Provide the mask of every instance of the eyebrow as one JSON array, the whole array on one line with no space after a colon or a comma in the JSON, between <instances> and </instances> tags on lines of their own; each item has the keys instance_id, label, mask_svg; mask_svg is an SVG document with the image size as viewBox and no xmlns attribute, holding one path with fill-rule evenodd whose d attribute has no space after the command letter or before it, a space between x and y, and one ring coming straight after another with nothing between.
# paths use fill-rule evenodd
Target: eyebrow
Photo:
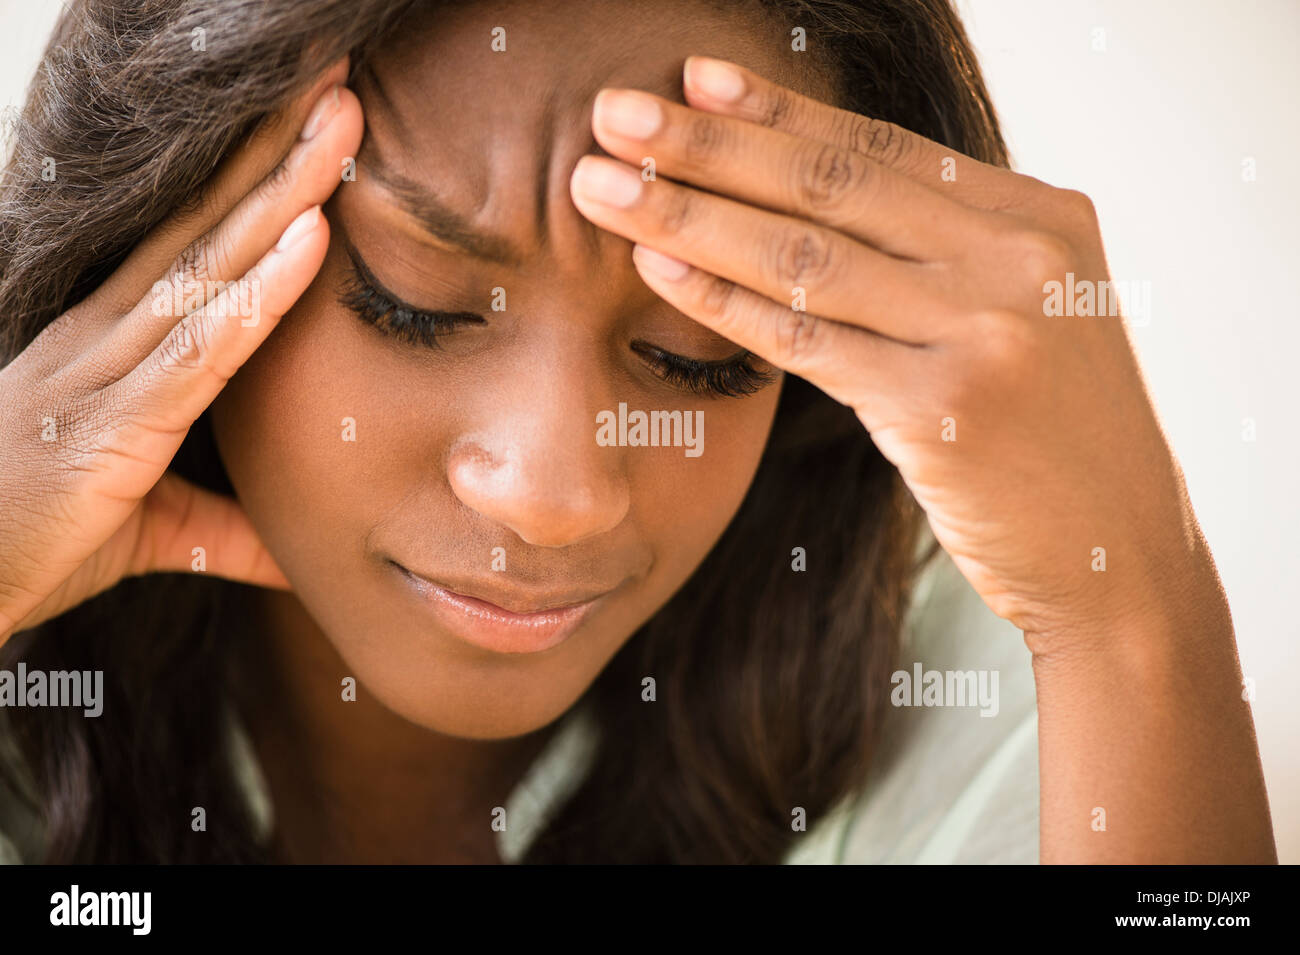
<instances>
[{"instance_id":1,"label":"eyebrow","mask_svg":"<svg viewBox=\"0 0 1300 955\"><path fill-rule=\"evenodd\" d=\"M479 259L518 269L525 258L519 247L503 236L483 231L426 188L376 159L370 125L368 121L356 159L358 165L368 152L370 162L365 169L406 211L418 221L426 232L440 243ZM554 113L555 87L544 98L542 126L548 131L542 141L535 201L536 218L544 233L547 219L546 175L554 145L549 120ZM367 87L375 94L381 107L392 117L398 117L397 109L372 63L364 61L354 78L358 88ZM592 250L599 249L601 228L585 219L584 237ZM588 154L615 158L590 135ZM673 84L669 83L666 92L672 93Z\"/></svg>"},{"instance_id":2,"label":"eyebrow","mask_svg":"<svg viewBox=\"0 0 1300 955\"><path fill-rule=\"evenodd\" d=\"M518 248L501 236L483 232L426 188L387 166L376 156L369 121L355 161L360 165L364 156L370 160L365 169L408 213L420 222L425 231L441 243L475 257L496 263L517 267L523 258ZM392 118L398 115L395 105L370 61L363 61L354 78L359 92L366 87L378 98L378 103Z\"/></svg>"},{"instance_id":3,"label":"eyebrow","mask_svg":"<svg viewBox=\"0 0 1300 955\"><path fill-rule=\"evenodd\" d=\"M524 259L522 252L509 240L499 235L483 231L423 186L372 159L364 170L411 215L420 222L423 229L440 242L480 259L518 268Z\"/></svg>"}]
</instances>

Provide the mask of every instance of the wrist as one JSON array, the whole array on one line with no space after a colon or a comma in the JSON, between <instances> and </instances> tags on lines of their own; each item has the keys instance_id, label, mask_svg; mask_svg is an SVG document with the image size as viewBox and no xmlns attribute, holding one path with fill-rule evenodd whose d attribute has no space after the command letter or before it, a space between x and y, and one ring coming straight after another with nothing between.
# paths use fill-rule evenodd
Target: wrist
<instances>
[{"instance_id":1,"label":"wrist","mask_svg":"<svg viewBox=\"0 0 1300 955\"><path fill-rule=\"evenodd\" d=\"M1152 657L1163 660L1174 654L1184 655L1198 647L1233 640L1233 629L1228 599L1208 551L1204 549L1184 560L1162 562L1157 572L1141 575L1132 588L1099 588L1096 601L1055 618L1059 621L1044 629L1024 632L1025 643L1036 661L1084 654L1123 657L1135 662Z\"/></svg>"}]
</instances>

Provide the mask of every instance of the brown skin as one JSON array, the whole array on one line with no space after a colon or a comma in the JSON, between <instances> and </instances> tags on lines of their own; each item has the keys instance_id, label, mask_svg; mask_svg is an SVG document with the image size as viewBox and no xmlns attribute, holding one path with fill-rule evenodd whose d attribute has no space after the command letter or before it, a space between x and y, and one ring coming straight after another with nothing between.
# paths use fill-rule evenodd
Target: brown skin
<instances>
[{"instance_id":1,"label":"brown skin","mask_svg":"<svg viewBox=\"0 0 1300 955\"><path fill-rule=\"evenodd\" d=\"M1034 662L1040 732L1042 862L1276 862L1267 798L1227 602L1176 461L1160 427L1123 322L1114 310L1045 314L1047 282L1110 281L1096 215L1087 196L974 160L899 127L826 105L739 66L690 60L683 73L689 108L637 91L603 92L592 123L610 158L584 158L572 177L575 202L593 222L638 242L633 255L646 282L683 312L851 406L923 507L937 538L990 608L1022 629ZM627 174L649 153L666 176L609 205L588 173ZM791 308L793 288L806 291L805 310Z\"/></svg>"},{"instance_id":2,"label":"brown skin","mask_svg":"<svg viewBox=\"0 0 1300 955\"><path fill-rule=\"evenodd\" d=\"M728 21L683 8L668 35L629 8L575 4L569 13L468 8L375 57L378 86L365 77L356 86L368 124L354 182L344 182L326 208L333 242L316 282L212 406L215 437L241 503L295 590L268 596L277 708L253 717L281 824L284 854L300 860L479 860L496 855L488 822L552 729L634 631L689 577L731 519L752 479L775 412L779 384L740 399L691 396L657 378L628 345L637 338L694 359L726 359L737 347L663 303L635 274L628 242L587 224L569 199L568 178L579 156L594 149L589 120L595 90L627 83L681 97L680 70L685 57L704 48L781 73L766 45ZM522 592L614 591L566 642L537 654L494 654L468 645L431 622L386 561L388 557L442 580L467 579ZM487 326L454 332L437 351L385 337L338 302L346 276L345 235L386 288L419 307L474 310L490 317ZM439 244L382 184L394 172L436 194L485 232L504 236L524 250L518 267L487 262ZM692 459L679 448L603 448L595 442L596 413L623 402L631 409L703 409L705 453ZM489 28L504 21L515 44L508 60L487 50ZM350 675L361 684L357 702L340 702L340 681ZM494 286L507 289L508 311L489 310ZM568 48L574 34L594 39L580 60ZM539 174L546 193L546 223L535 220ZM357 420L357 442L342 441L343 418ZM496 547L506 550L506 571L491 571Z\"/></svg>"},{"instance_id":3,"label":"brown skin","mask_svg":"<svg viewBox=\"0 0 1300 955\"><path fill-rule=\"evenodd\" d=\"M991 609L1022 627L1034 658L1039 716L1043 862L1275 862L1269 815L1227 602L1121 323L1113 318L1043 319L1043 281L1107 276L1097 221L1085 197L960 157L955 181L938 177L949 149L804 96L741 28L683 9L670 39L640 18L576 5L540 22L525 7L461 13L379 58L388 104L370 103L371 145L323 218L317 214L361 140L361 104L351 91L325 92L345 74L339 64L224 165L206 202L155 231L95 293L55 321L0 376L0 514L0 640L81 602L127 575L189 568L193 545L208 546L208 572L267 587L264 655L250 719L281 823L275 848L286 861L495 860L488 820L554 727L619 646L695 569L745 494L771 423L777 387L742 400L690 400L656 380L626 346L636 337L695 358L723 357L738 342L851 406L925 508L938 538ZM496 546L509 555L501 580L534 597L541 585L614 590L567 643L531 656L488 654L431 625L385 561L398 557L429 573L484 580ZM390 288L429 307L485 309L491 287L507 288L511 308L429 352L383 337L336 304L344 229ZM405 169L526 249L517 267L488 267L430 245L376 186L379 154L390 171ZM676 449L597 448L593 416L622 401L637 409L706 409L706 456L688 460ZM206 304L184 316L157 313L148 295L156 279L259 280L263 320L247 328ZM188 428L220 392L213 414L220 446L247 511L164 472ZM662 175L626 207L600 206L570 173L594 164L638 166L650 154ZM590 100L602 85L651 89L665 123L647 139L628 140ZM749 64L739 100L710 97L687 69L684 110L676 76L686 54L704 51ZM528 55L505 69L484 48L489 26L507 22ZM646 246L696 266L675 282L653 274ZM334 103L334 119L308 143L295 140L316 101ZM546 229L532 221L541 141L555 146L545 167ZM582 161L589 122L608 157ZM358 702L340 702L341 677L360 682ZM341 441L341 418L356 418L358 442ZM1091 569L1094 546L1108 548L1107 574ZM794 285L807 290L807 312L789 308ZM49 416L58 424L52 441L31 425ZM1107 811L1106 832L1092 830L1094 807ZM271 249L293 221L298 242ZM962 438L940 440L948 416ZM287 175L267 175L287 152Z\"/></svg>"}]
</instances>

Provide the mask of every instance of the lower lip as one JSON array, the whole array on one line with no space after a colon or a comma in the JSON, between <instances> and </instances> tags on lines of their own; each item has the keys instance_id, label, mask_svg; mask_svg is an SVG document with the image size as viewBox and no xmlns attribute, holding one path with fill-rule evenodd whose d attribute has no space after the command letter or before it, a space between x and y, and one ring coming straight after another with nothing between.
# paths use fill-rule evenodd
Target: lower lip
<instances>
[{"instance_id":1,"label":"lower lip","mask_svg":"<svg viewBox=\"0 0 1300 955\"><path fill-rule=\"evenodd\" d=\"M482 600L452 592L414 574L399 564L394 564L408 583L433 611L445 628L460 639L488 651L499 653L536 653L555 647L574 633L597 601L534 613L514 613Z\"/></svg>"}]
</instances>

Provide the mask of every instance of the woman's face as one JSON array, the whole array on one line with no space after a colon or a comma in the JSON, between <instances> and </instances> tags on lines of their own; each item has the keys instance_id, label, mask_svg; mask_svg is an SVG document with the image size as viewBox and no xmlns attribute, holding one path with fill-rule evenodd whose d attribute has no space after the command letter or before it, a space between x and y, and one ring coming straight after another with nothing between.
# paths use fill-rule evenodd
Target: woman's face
<instances>
[{"instance_id":1,"label":"woman's face","mask_svg":"<svg viewBox=\"0 0 1300 955\"><path fill-rule=\"evenodd\" d=\"M506 738L539 729L570 708L624 642L684 583L722 533L750 485L774 416L780 378L743 397L719 397L691 390L690 362L729 360L739 349L671 308L644 286L631 262L629 241L589 224L569 198L569 176L582 153L598 152L590 127L593 98L602 86L641 87L681 102L681 69L687 54L720 55L797 87L779 31L753 36L735 20L686 2L678 8L580 3L470 6L440 14L436 27L408 32L373 60L373 73L356 84L368 127L352 181L345 177L326 210L333 235L318 279L212 407L216 439L238 496L311 617L361 684L390 710L429 729L466 738ZM475 313L484 319L443 328L431 346L427 321L395 310L389 298L419 310ZM636 446L636 411L681 413L654 428L669 446ZM732 383L761 383L734 367L724 373ZM628 440L619 444L621 406L629 419ZM504 30L505 52L493 51L494 27Z\"/></svg>"}]
</instances>

